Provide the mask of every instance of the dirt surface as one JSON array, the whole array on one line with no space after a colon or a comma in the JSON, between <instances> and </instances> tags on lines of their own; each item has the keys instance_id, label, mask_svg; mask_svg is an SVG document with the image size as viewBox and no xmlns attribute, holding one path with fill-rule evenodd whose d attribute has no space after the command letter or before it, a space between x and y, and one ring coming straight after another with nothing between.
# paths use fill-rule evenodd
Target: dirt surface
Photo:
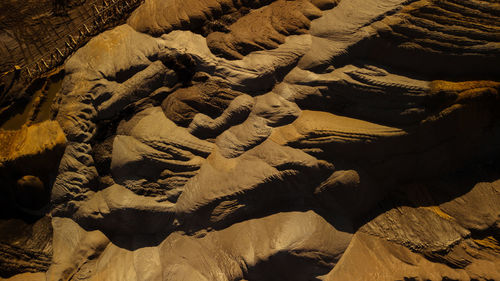
<instances>
[{"instance_id":1,"label":"dirt surface","mask_svg":"<svg viewBox=\"0 0 500 281\"><path fill-rule=\"evenodd\" d=\"M22 107L27 103L22 100L29 100L34 98L28 89L33 88L33 84L37 84L37 79L45 79L51 71L62 65L64 61L93 37L103 31L124 22L128 15L142 1L138 0L55 0L29 1L8 0L0 2L0 123L8 122L8 112L12 112L12 107ZM24 111L28 112L30 108L25 108ZM19 113L19 109L14 111Z\"/></svg>"},{"instance_id":2,"label":"dirt surface","mask_svg":"<svg viewBox=\"0 0 500 281\"><path fill-rule=\"evenodd\" d=\"M84 44L91 38L101 32L122 22L126 17L141 1L137 0L126 1L110 0L53 0L29 1L27 6L26 1L8 0L0 4L0 81L3 86L2 92L7 92L10 78L9 74L17 71L22 79L29 82L63 63L67 57Z\"/></svg>"},{"instance_id":3,"label":"dirt surface","mask_svg":"<svg viewBox=\"0 0 500 281\"><path fill-rule=\"evenodd\" d=\"M14 65L23 65L31 63L48 51L66 34L87 18L81 12L90 9L89 5L91 1L86 0L72 1L68 1L67 5L56 5L56 0L29 1L7 0L0 3L0 36L1 40L0 49L2 53L0 60L0 69L2 72L11 70Z\"/></svg>"}]
</instances>

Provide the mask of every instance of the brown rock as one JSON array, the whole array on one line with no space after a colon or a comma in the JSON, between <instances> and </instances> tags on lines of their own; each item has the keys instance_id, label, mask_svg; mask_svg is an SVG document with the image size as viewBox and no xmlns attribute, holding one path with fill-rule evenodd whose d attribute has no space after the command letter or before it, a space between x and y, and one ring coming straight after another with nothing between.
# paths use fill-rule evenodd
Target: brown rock
<instances>
[{"instance_id":1,"label":"brown rock","mask_svg":"<svg viewBox=\"0 0 500 281\"><path fill-rule=\"evenodd\" d=\"M39 208L43 206L47 192L42 181L38 177L27 175L17 181L15 192L16 201L21 205L28 208Z\"/></svg>"},{"instance_id":2,"label":"brown rock","mask_svg":"<svg viewBox=\"0 0 500 281\"><path fill-rule=\"evenodd\" d=\"M230 102L237 96L241 94L240 93L231 89L210 81L201 84L197 84L187 88L182 88L167 97L162 104L162 109L167 117L178 125L187 127L197 113L202 112L212 117L217 117L228 107Z\"/></svg>"},{"instance_id":3,"label":"brown rock","mask_svg":"<svg viewBox=\"0 0 500 281\"><path fill-rule=\"evenodd\" d=\"M5 184L2 189L3 196L15 196L17 203L28 209L38 209L47 203L51 182L56 174L59 164L60 159L64 151L66 144L66 138L58 123L54 121L48 121L27 127L15 131L0 131L0 141L2 144L0 147L0 177Z\"/></svg>"},{"instance_id":4,"label":"brown rock","mask_svg":"<svg viewBox=\"0 0 500 281\"><path fill-rule=\"evenodd\" d=\"M301 34L306 33L312 19L316 18L321 16L321 11L307 0L287 1L280 0L260 9L252 11L247 15L241 18L229 27L230 33L213 32L207 38L207 43L212 52L223 57L231 59L239 59L253 51L269 49L273 49L284 42L287 35Z\"/></svg>"}]
</instances>

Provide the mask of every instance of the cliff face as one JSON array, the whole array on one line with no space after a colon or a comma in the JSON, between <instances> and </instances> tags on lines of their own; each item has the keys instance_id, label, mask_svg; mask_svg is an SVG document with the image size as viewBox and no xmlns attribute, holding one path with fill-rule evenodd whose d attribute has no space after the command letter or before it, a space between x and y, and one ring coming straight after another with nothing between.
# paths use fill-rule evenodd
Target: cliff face
<instances>
[{"instance_id":1,"label":"cliff face","mask_svg":"<svg viewBox=\"0 0 500 281\"><path fill-rule=\"evenodd\" d=\"M493 1L373 0L205 1L147 0L121 25L95 37L66 61L64 83L53 107L67 143L50 190L50 205L46 219L51 221L51 260L47 266L28 270L21 267L1 277L24 280L284 280L500 280L500 125L499 121L500 5ZM23 177L18 186L36 186L36 179Z\"/></svg>"}]
</instances>

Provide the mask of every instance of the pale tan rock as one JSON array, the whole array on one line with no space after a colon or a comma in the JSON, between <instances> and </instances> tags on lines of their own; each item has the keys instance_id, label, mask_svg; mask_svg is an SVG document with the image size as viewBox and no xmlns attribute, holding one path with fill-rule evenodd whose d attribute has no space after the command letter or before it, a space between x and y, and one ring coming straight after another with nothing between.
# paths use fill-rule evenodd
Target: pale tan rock
<instances>
[{"instance_id":1,"label":"pale tan rock","mask_svg":"<svg viewBox=\"0 0 500 281\"><path fill-rule=\"evenodd\" d=\"M252 97L245 95L240 95L232 100L228 107L223 112L220 116L213 118L202 113L196 114L189 125L188 129L190 133L196 136L207 138L219 135L222 132L226 130L233 125L243 122L249 115L253 107L255 102Z\"/></svg>"},{"instance_id":2,"label":"pale tan rock","mask_svg":"<svg viewBox=\"0 0 500 281\"><path fill-rule=\"evenodd\" d=\"M159 245L152 247L142 247L134 249L124 249L111 243L107 244L105 239L99 239L99 232L83 232L80 228L81 238L69 241L79 241L82 250L78 256L68 255L48 272L48 276L58 277L56 268L65 268L69 274L71 267L78 265L77 257L94 253L93 261L81 267L79 271L74 272L74 276L90 280L230 280L246 278L259 278L266 267L272 270L274 274L298 278L321 275L328 272L328 268L335 264L351 240L352 235L346 231L350 227L344 224L345 230L336 229L315 212L287 212L241 222L224 229L203 234L197 237L183 235L179 233L172 233ZM75 224L68 220L58 219L66 224ZM295 265L291 271L290 264ZM90 275L84 276L87 271Z\"/></svg>"},{"instance_id":3,"label":"pale tan rock","mask_svg":"<svg viewBox=\"0 0 500 281\"><path fill-rule=\"evenodd\" d=\"M310 25L310 20L321 16L321 11L307 0L285 1L279 0L271 4L262 8L253 11L241 18L229 27L229 33L214 32L207 36L207 44L213 53L231 59L240 59L251 52L260 50L273 49L277 47L285 41L286 35L290 35L306 33Z\"/></svg>"},{"instance_id":4,"label":"pale tan rock","mask_svg":"<svg viewBox=\"0 0 500 281\"><path fill-rule=\"evenodd\" d=\"M463 227L475 231L479 232L497 228L500 220L499 215L498 193L500 192L500 181L497 180L492 182L480 182L474 185L464 194L455 199L443 203L439 205L439 209L445 214L451 218Z\"/></svg>"},{"instance_id":5,"label":"pale tan rock","mask_svg":"<svg viewBox=\"0 0 500 281\"><path fill-rule=\"evenodd\" d=\"M309 155L299 150L277 144L270 140L266 140L237 157L228 158L216 151L212 153L200 169L199 173L187 182L175 206L177 214L189 225L191 220L197 220L201 223L223 224L236 219L247 212L258 212L272 207L273 203L272 198L281 198L285 201L290 200L294 201L307 194L312 194L313 190L308 190L308 185L297 181L291 186L285 184L286 179L291 179L302 173L306 173L311 176L311 181L319 182L331 171L332 166ZM251 201L253 196L263 197L262 200Z\"/></svg>"},{"instance_id":6,"label":"pale tan rock","mask_svg":"<svg viewBox=\"0 0 500 281\"><path fill-rule=\"evenodd\" d=\"M185 128L179 127L167 119L160 107L152 107L141 112L126 122L122 122L117 129L117 134L114 138L110 165L111 173L115 182L123 185L139 194L146 195L165 195L171 197L174 202L178 197L185 183L192 177L197 174L206 157L210 154L215 147L212 143L199 139L188 133Z\"/></svg>"},{"instance_id":7,"label":"pale tan rock","mask_svg":"<svg viewBox=\"0 0 500 281\"><path fill-rule=\"evenodd\" d=\"M148 0L133 13L128 21L130 25L140 32L145 32L153 34L158 34L167 33L173 29L188 28L196 28L201 25L209 19L221 13L229 8L233 8L233 1L225 0L204 0L200 1L196 0L181 1L177 0L160 1L154 0Z\"/></svg>"},{"instance_id":8,"label":"pale tan rock","mask_svg":"<svg viewBox=\"0 0 500 281\"><path fill-rule=\"evenodd\" d=\"M270 138L281 144L285 144L293 142L296 143L303 140L304 144L323 143L338 143L339 145L353 143L373 142L386 137L405 136L404 130L399 129L368 122L362 120L335 115L330 113L315 111L303 111L302 115L295 121L291 124L278 128Z\"/></svg>"},{"instance_id":9,"label":"pale tan rock","mask_svg":"<svg viewBox=\"0 0 500 281\"><path fill-rule=\"evenodd\" d=\"M459 280L469 280L467 273L463 270L457 270L438 263L433 263L422 257L412 252L403 246L396 245L383 239L362 233L356 233L353 238L349 246L335 268L323 280L395 280L407 278L414 278L417 280L440 280L444 277Z\"/></svg>"},{"instance_id":10,"label":"pale tan rock","mask_svg":"<svg viewBox=\"0 0 500 281\"><path fill-rule=\"evenodd\" d=\"M166 116L177 124L183 126L187 126L193 119L198 112L205 112L211 115L220 115L226 107L228 107L231 101L241 94L238 92L225 87L216 83L207 82L203 84L181 89L170 95L163 101L162 106Z\"/></svg>"},{"instance_id":11,"label":"pale tan rock","mask_svg":"<svg viewBox=\"0 0 500 281\"><path fill-rule=\"evenodd\" d=\"M53 218L53 224L54 232L53 245L55 253L52 264L46 274L47 281L69 280L87 263L89 258L99 256L101 252L105 250L109 243L108 238L98 230L88 232L83 229L73 221L67 218Z\"/></svg>"},{"instance_id":12,"label":"pale tan rock","mask_svg":"<svg viewBox=\"0 0 500 281\"><path fill-rule=\"evenodd\" d=\"M138 195L120 185L114 185L92 195L88 200L80 202L73 202L75 210L71 217L79 224L89 230L98 230L104 232L110 238L114 238L121 235L129 235L132 233L145 234L158 233L172 228L174 205L166 200L156 199ZM163 217L162 223L155 222Z\"/></svg>"},{"instance_id":13,"label":"pale tan rock","mask_svg":"<svg viewBox=\"0 0 500 281\"><path fill-rule=\"evenodd\" d=\"M190 0L186 1L174 0L161 1L155 0L148 0L135 11L128 20L128 24L140 32L158 35L178 29L203 30L203 26L218 20L226 14L231 20L235 21L241 16L238 12L239 9L257 8L268 5L271 1L262 0L254 1L209 0ZM338 1L334 0L315 0L311 3L322 9L329 9L335 6ZM301 3L292 3L287 7L304 7L304 4L308 4L308 8L312 11L316 8L309 3L309 0L295 0L289 2L303 2ZM286 5L285 1L279 0L279 1L281 6ZM274 9L276 13L284 13L279 9ZM283 15L279 15L277 19L283 19ZM291 11L291 9L286 9L286 13ZM286 18L285 22L290 20L290 18ZM294 25L288 23L284 23L288 25Z\"/></svg>"},{"instance_id":14,"label":"pale tan rock","mask_svg":"<svg viewBox=\"0 0 500 281\"><path fill-rule=\"evenodd\" d=\"M266 276L279 276L286 277L290 280L302 280L324 274L326 268L336 263L340 257L339 253L344 251L351 239L351 234L335 228L314 212L285 212L257 219L252 219L235 224L228 228L219 231L208 233L202 238L185 237L177 235L168 238L160 247L162 255L163 275L163 280L178 280L184 278L188 280L233 280L266 278Z\"/></svg>"}]
</instances>

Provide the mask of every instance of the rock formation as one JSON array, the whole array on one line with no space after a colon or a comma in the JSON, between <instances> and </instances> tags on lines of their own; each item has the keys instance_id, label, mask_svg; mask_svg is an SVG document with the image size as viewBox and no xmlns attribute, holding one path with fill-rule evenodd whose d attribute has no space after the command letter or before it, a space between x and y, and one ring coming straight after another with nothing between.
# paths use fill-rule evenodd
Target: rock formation
<instances>
[{"instance_id":1,"label":"rock formation","mask_svg":"<svg viewBox=\"0 0 500 281\"><path fill-rule=\"evenodd\" d=\"M59 165L59 161L64 151L66 143L66 138L58 123L54 121L48 121L23 128L15 131L0 130L0 139L2 143L0 150L0 175L2 183L2 191L3 197L10 197L21 207L33 210L39 209L48 203L50 195L50 187L55 176Z\"/></svg>"},{"instance_id":2,"label":"rock formation","mask_svg":"<svg viewBox=\"0 0 500 281\"><path fill-rule=\"evenodd\" d=\"M49 210L50 188L56 175L60 159L64 152L66 141L65 135L56 121L47 121L42 123L26 126L16 131L10 131L0 130L0 169L1 193L0 244L0 273L1 277L14 275L23 272L42 272L47 270L51 264L52 252L52 231L51 218L45 214Z\"/></svg>"},{"instance_id":3,"label":"rock formation","mask_svg":"<svg viewBox=\"0 0 500 281\"><path fill-rule=\"evenodd\" d=\"M98 35L66 61L64 82L53 107L56 120L22 129L32 133L2 132L0 137L8 153L2 163L21 161L22 156L68 141L57 167L43 166L54 173L51 182L28 168L41 164L34 159L6 170L14 188L31 196L40 190L50 190L50 205L34 222L29 222L12 237L2 238L8 223L0 223L0 261L8 260L8 250L38 257L30 263L24 259L15 266L2 266L1 276L10 280L198 280L500 280L500 95L500 34L500 5L492 0L425 0L303 0L247 1L206 0L202 1L146 0L124 24ZM58 123L62 129L56 141L31 147L31 139ZM26 137L18 150L12 150L22 133ZM15 246L22 242L32 246Z\"/></svg>"}]
</instances>

